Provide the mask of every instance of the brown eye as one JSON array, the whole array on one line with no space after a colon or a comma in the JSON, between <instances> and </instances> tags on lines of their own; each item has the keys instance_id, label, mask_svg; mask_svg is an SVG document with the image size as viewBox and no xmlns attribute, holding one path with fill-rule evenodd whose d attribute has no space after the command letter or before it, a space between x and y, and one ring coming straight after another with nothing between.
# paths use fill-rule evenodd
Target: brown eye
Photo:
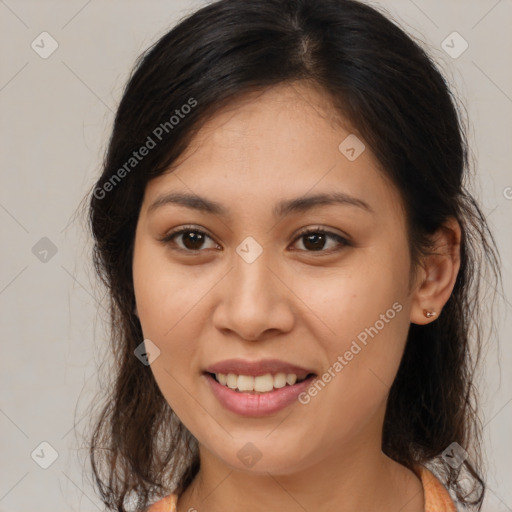
<instances>
[{"instance_id":1,"label":"brown eye","mask_svg":"<svg viewBox=\"0 0 512 512\"><path fill-rule=\"evenodd\" d=\"M192 252L201 250L206 240L209 239L213 241L210 236L203 231L190 227L186 227L170 233L163 238L161 242L167 243L171 242L177 245L179 250ZM175 241L175 239L180 240L181 237L181 245ZM218 245L214 243L214 247Z\"/></svg>"},{"instance_id":2,"label":"brown eye","mask_svg":"<svg viewBox=\"0 0 512 512\"><path fill-rule=\"evenodd\" d=\"M303 232L297 237L296 241L303 240L303 244L306 252L331 252L332 247L325 250L325 246L329 239L334 240L341 246L346 246L350 245L348 241L340 235L317 228L317 229L310 230ZM336 250L336 245L334 245L334 250Z\"/></svg>"},{"instance_id":3,"label":"brown eye","mask_svg":"<svg viewBox=\"0 0 512 512\"><path fill-rule=\"evenodd\" d=\"M343 237L339 235L320 228L303 231L294 241L303 240L304 249L299 249L304 252L331 253L351 244ZM179 251L194 253L206 248L205 244L209 238L213 244L208 248L220 248L207 233L192 226L190 227L183 227L167 234L161 241L166 244L171 243L176 246L175 249ZM326 248L330 240L336 242L330 246Z\"/></svg>"}]
</instances>

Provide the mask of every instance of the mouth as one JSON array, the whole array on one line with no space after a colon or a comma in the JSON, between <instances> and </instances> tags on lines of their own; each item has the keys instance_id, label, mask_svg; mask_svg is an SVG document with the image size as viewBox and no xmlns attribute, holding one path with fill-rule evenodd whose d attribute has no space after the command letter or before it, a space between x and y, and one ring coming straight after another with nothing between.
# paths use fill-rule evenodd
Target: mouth
<instances>
[{"instance_id":1,"label":"mouth","mask_svg":"<svg viewBox=\"0 0 512 512\"><path fill-rule=\"evenodd\" d=\"M268 393L280 389L293 386L314 378L316 374L311 372L306 374L299 375L294 373L286 373L282 372L274 373L268 373L256 376L250 375L242 375L231 373L223 373L203 372L208 376L213 379L219 384L232 390L239 393L256 394Z\"/></svg>"},{"instance_id":2,"label":"mouth","mask_svg":"<svg viewBox=\"0 0 512 512\"><path fill-rule=\"evenodd\" d=\"M258 369L245 367L239 369L258 374L252 375L233 373L234 369L231 365L231 373L223 373L219 371L204 371L203 375L211 393L226 410L239 416L252 417L263 417L274 414L297 403L298 399L312 384L316 377L315 373L295 367L297 373L291 373L292 367L281 365L281 370L287 369L287 373L283 371L263 369L261 365Z\"/></svg>"}]
</instances>

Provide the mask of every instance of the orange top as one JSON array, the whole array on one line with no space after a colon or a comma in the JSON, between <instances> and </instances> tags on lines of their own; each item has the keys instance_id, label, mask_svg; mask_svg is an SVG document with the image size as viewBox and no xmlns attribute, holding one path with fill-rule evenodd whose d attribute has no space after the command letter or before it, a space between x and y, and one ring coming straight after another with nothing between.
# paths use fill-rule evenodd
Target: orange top
<instances>
[{"instance_id":1,"label":"orange top","mask_svg":"<svg viewBox=\"0 0 512 512\"><path fill-rule=\"evenodd\" d=\"M425 512L456 512L455 505L448 492L438 479L426 467L419 465L417 467L421 481L423 486L425 503ZM176 512L177 502L178 498L176 494L170 494L152 505L147 512Z\"/></svg>"}]
</instances>

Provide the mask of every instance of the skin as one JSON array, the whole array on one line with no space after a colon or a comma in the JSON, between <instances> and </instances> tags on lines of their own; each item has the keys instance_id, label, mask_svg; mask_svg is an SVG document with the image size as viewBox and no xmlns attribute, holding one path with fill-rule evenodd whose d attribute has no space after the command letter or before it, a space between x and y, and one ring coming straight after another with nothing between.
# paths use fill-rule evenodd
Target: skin
<instances>
[{"instance_id":1,"label":"skin","mask_svg":"<svg viewBox=\"0 0 512 512\"><path fill-rule=\"evenodd\" d=\"M411 284L409 280L410 260L401 198L396 188L385 178L369 146L352 162L337 147L354 130L345 122L336 124L325 95L309 84L284 84L250 95L214 115L169 172L148 182L138 221L134 245L133 272L137 311L145 337L157 345L161 352L150 367L168 403L198 441L202 468L178 502L178 512L220 510L354 512L366 511L423 512L425 503L421 483L416 475L381 452L381 437L387 397L403 352L410 323L425 324L437 318L426 319L423 309L440 312L452 292L459 266L460 227L452 220L437 235L438 254L424 259ZM296 403L275 414L257 418L240 417L224 409L211 393L202 373L206 366L235 356L251 360L276 358L308 368L321 376L350 346L353 340L398 301L403 309L306 405ZM324 205L277 220L271 215L274 203L312 193L341 191L366 201L374 213L350 205ZM198 194L223 204L232 214L226 218L168 203L150 212L148 207L163 194L177 191ZM209 235L194 253L183 234L164 244L161 239L173 228L191 224ZM343 245L328 236L318 252L297 230L318 227L347 238L352 245ZM256 260L248 264L235 250L250 235L264 250ZM249 469L237 456L238 451L250 442L260 451L261 459Z\"/></svg>"}]
</instances>

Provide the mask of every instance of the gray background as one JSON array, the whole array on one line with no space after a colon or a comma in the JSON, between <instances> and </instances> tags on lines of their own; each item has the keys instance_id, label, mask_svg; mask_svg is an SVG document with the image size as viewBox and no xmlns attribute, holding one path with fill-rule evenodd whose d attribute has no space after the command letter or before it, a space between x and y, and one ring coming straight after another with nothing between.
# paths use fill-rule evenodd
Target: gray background
<instances>
[{"instance_id":1,"label":"gray background","mask_svg":"<svg viewBox=\"0 0 512 512\"><path fill-rule=\"evenodd\" d=\"M89 259L90 243L81 218L74 216L77 206L97 177L117 103L136 57L183 16L206 2L195 1L74 0L70 1L0 0L0 105L1 157L0 222L2 237L0 296L2 350L1 355L0 440L2 453L0 475L0 512L37 511L42 512L102 510L83 468L86 442L80 433L89 421L86 411L93 394L99 390L97 366L105 358L107 338L102 330L106 315L100 287L95 283ZM512 0L395 0L371 3L385 8L404 29L425 43L466 105L471 124L470 141L478 167L474 190L495 233L503 260L505 295L510 298L512 247L512 174L511 169L512 79ZM512 512L512 381L511 306L505 297L499 296L497 336L491 337L480 386L483 407L484 441L488 464L489 492L483 511ZM467 50L455 59L446 53L440 45L455 30L470 44ZM46 30L58 43L58 49L45 60L30 46L33 41L48 51L51 42L38 36ZM51 450L39 443L48 442L59 456L47 470L35 463L51 463ZM461 50L460 41L447 39L454 51Z\"/></svg>"}]
</instances>

